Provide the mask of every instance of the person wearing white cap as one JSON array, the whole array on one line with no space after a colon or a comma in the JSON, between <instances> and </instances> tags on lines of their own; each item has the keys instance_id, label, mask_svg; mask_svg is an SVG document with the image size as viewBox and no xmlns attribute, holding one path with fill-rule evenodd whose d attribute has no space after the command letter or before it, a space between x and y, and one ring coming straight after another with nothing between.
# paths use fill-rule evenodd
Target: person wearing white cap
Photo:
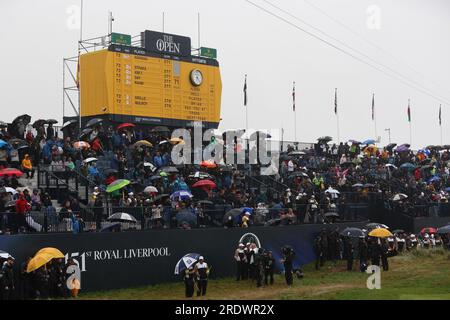
<instances>
[{"instance_id":1,"label":"person wearing white cap","mask_svg":"<svg viewBox=\"0 0 450 320\"><path fill-rule=\"evenodd\" d=\"M235 251L234 258L236 262L236 281L239 281L244 279L244 273L246 269L245 266L247 262L246 254L245 253L244 249L245 247L243 243L239 243L238 247Z\"/></svg>"},{"instance_id":2,"label":"person wearing white cap","mask_svg":"<svg viewBox=\"0 0 450 320\"><path fill-rule=\"evenodd\" d=\"M197 284L198 288L197 292L197 296L205 296L207 287L209 273L209 269L208 264L204 261L204 257L200 255L199 260L195 266L195 271L197 278Z\"/></svg>"}]
</instances>

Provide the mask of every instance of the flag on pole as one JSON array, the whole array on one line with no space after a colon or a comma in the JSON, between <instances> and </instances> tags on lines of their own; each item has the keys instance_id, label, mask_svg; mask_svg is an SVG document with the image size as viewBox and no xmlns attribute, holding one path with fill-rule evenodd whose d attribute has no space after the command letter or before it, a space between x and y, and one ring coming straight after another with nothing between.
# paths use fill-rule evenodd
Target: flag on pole
<instances>
[{"instance_id":1,"label":"flag on pole","mask_svg":"<svg viewBox=\"0 0 450 320\"><path fill-rule=\"evenodd\" d=\"M439 124L441 127L442 123L442 117L441 106L440 104L439 113Z\"/></svg>"},{"instance_id":2,"label":"flag on pole","mask_svg":"<svg viewBox=\"0 0 450 320\"><path fill-rule=\"evenodd\" d=\"M293 98L293 110L295 113L296 109L296 99L295 86L295 82L293 82L293 90L292 94Z\"/></svg>"},{"instance_id":3,"label":"flag on pole","mask_svg":"<svg viewBox=\"0 0 450 320\"><path fill-rule=\"evenodd\" d=\"M372 106L372 121L376 120L375 119L375 97L373 93Z\"/></svg>"},{"instance_id":4,"label":"flag on pole","mask_svg":"<svg viewBox=\"0 0 450 320\"><path fill-rule=\"evenodd\" d=\"M243 92L244 90L244 106L247 106L247 75L245 75L245 80L244 87Z\"/></svg>"},{"instance_id":5,"label":"flag on pole","mask_svg":"<svg viewBox=\"0 0 450 320\"><path fill-rule=\"evenodd\" d=\"M334 102L335 106L335 110L334 111L337 116L338 111L338 107L337 96L337 87L335 90L335 104Z\"/></svg>"},{"instance_id":6,"label":"flag on pole","mask_svg":"<svg viewBox=\"0 0 450 320\"><path fill-rule=\"evenodd\" d=\"M408 115L408 122L411 122L411 112L410 103L410 99L408 102L407 117Z\"/></svg>"}]
</instances>

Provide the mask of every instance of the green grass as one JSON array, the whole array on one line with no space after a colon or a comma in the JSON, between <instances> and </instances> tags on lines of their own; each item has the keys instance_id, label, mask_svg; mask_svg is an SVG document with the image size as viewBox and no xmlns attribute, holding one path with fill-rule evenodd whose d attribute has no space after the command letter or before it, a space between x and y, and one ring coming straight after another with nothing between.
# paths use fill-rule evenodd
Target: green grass
<instances>
[{"instance_id":1,"label":"green grass","mask_svg":"<svg viewBox=\"0 0 450 320\"><path fill-rule=\"evenodd\" d=\"M355 271L351 272L345 271L346 262L340 262L335 266L328 263L319 271L314 270L313 265L309 265L304 268L305 276L302 280L295 279L293 287L286 287L283 276L276 276L274 285L257 289L255 284L250 281L237 282L230 278L226 279L210 280L208 284L208 292L206 298L195 298L193 299L238 300L254 299L259 300L289 300L308 299L321 300L326 299L349 300L424 300L428 299L439 300L450 300L450 252L439 249L431 250L419 249L419 250L394 257L389 259L390 270L381 274L381 290L370 290L366 288L366 282L369 275ZM137 288L80 294L79 299L108 299L165 300L184 299L184 284L181 282Z\"/></svg>"}]
</instances>

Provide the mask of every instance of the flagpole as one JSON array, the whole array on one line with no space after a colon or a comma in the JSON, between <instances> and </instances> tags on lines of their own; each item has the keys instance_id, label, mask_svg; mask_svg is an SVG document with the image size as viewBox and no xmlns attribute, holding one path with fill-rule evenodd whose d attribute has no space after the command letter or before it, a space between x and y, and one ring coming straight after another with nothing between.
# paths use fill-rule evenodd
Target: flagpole
<instances>
[{"instance_id":1,"label":"flagpole","mask_svg":"<svg viewBox=\"0 0 450 320\"><path fill-rule=\"evenodd\" d=\"M295 81L293 84L293 99L294 117L294 142L297 142L297 121L296 104L296 98L295 93L296 95L295 88Z\"/></svg>"},{"instance_id":2,"label":"flagpole","mask_svg":"<svg viewBox=\"0 0 450 320\"><path fill-rule=\"evenodd\" d=\"M408 107L409 123L410 139L410 144L412 147L412 126L411 113L410 102L410 98L408 101Z\"/></svg>"},{"instance_id":3,"label":"flagpole","mask_svg":"<svg viewBox=\"0 0 450 320\"><path fill-rule=\"evenodd\" d=\"M374 124L375 134L375 138L374 140L378 141L377 126L376 110L375 107L375 94L373 94L373 110Z\"/></svg>"},{"instance_id":4,"label":"flagpole","mask_svg":"<svg viewBox=\"0 0 450 320\"><path fill-rule=\"evenodd\" d=\"M337 126L337 130L338 146L340 143L340 135L339 118L339 113L337 109L337 88L335 88L335 108L336 114Z\"/></svg>"},{"instance_id":5,"label":"flagpole","mask_svg":"<svg viewBox=\"0 0 450 320\"><path fill-rule=\"evenodd\" d=\"M442 121L442 105L440 105L439 112L439 117L440 133L440 143L442 147L443 144L443 138Z\"/></svg>"},{"instance_id":6,"label":"flagpole","mask_svg":"<svg viewBox=\"0 0 450 320\"><path fill-rule=\"evenodd\" d=\"M244 95L245 95L244 99L244 103L246 111L246 134L248 130L248 109L247 92L247 73L245 76L245 77Z\"/></svg>"}]
</instances>

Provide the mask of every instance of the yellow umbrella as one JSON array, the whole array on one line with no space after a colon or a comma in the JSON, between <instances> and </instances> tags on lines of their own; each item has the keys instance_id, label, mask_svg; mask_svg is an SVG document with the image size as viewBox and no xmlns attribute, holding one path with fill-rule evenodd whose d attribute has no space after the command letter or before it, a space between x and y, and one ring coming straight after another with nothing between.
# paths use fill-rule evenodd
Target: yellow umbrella
<instances>
[{"instance_id":1,"label":"yellow umbrella","mask_svg":"<svg viewBox=\"0 0 450 320\"><path fill-rule=\"evenodd\" d=\"M185 144L184 140L183 140L179 138L173 138L168 141L173 145L175 145L179 144L183 145Z\"/></svg>"},{"instance_id":2,"label":"yellow umbrella","mask_svg":"<svg viewBox=\"0 0 450 320\"><path fill-rule=\"evenodd\" d=\"M144 140L143 140L136 142L134 145L134 147L144 146L147 147L153 147L153 144L148 141Z\"/></svg>"},{"instance_id":3,"label":"yellow umbrella","mask_svg":"<svg viewBox=\"0 0 450 320\"><path fill-rule=\"evenodd\" d=\"M48 247L40 250L38 252L29 262L27 266L27 273L29 273L40 268L49 262L53 259L64 258L64 254L59 250L55 248Z\"/></svg>"},{"instance_id":4,"label":"yellow umbrella","mask_svg":"<svg viewBox=\"0 0 450 320\"><path fill-rule=\"evenodd\" d=\"M382 228L378 228L373 230L369 233L369 236L374 237L383 238L392 237L393 235L389 230Z\"/></svg>"},{"instance_id":5,"label":"yellow umbrella","mask_svg":"<svg viewBox=\"0 0 450 320\"><path fill-rule=\"evenodd\" d=\"M49 247L39 250L36 254L36 256L41 254L43 253L51 255L54 258L65 258L64 254L59 250L55 248Z\"/></svg>"}]
</instances>

